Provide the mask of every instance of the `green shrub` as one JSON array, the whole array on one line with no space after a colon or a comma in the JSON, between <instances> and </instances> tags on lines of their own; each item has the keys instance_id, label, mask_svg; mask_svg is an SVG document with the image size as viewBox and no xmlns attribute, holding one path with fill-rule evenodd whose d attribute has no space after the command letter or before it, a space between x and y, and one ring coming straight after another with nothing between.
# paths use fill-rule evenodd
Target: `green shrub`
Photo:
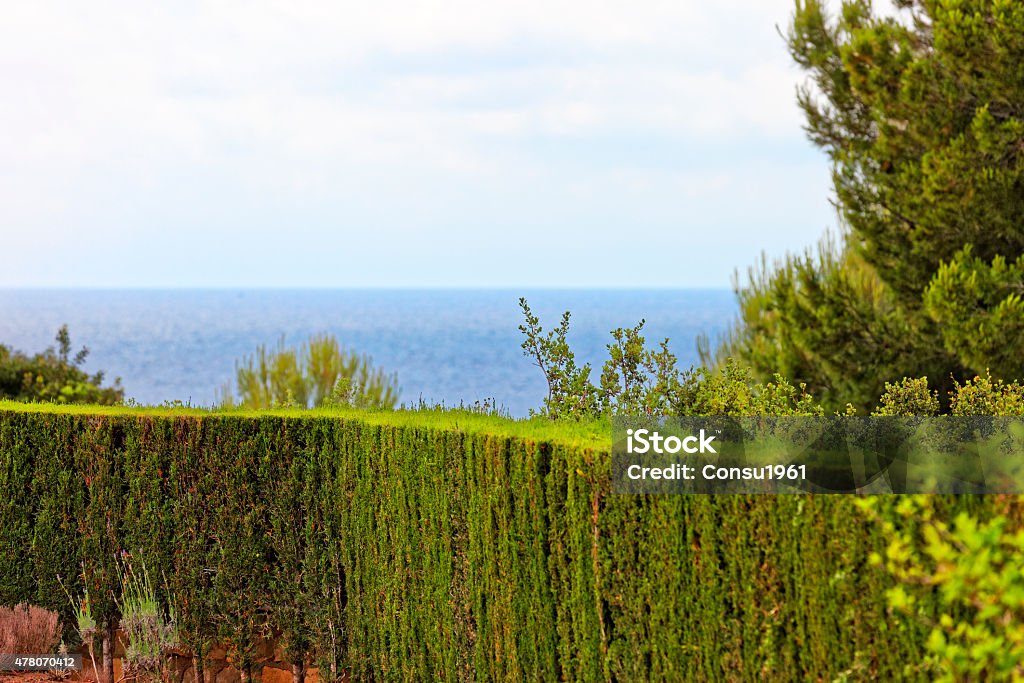
<instances>
[{"instance_id":1,"label":"green shrub","mask_svg":"<svg viewBox=\"0 0 1024 683\"><path fill-rule=\"evenodd\" d=\"M85 648L90 658L95 681L100 681L99 673L95 658L95 642L99 634L98 624L93 616L87 586L83 589L84 593L80 598L73 596L61 579L58 574L57 579L61 586L73 611L73 618L71 622L76 629L80 641Z\"/></svg>"},{"instance_id":2,"label":"green shrub","mask_svg":"<svg viewBox=\"0 0 1024 683\"><path fill-rule=\"evenodd\" d=\"M668 339L663 340L656 350L648 348L642 332L645 321L641 320L634 328L619 328L610 332L614 342L607 345L609 356L602 369L599 387L590 380L592 369L589 364L577 365L574 353L567 341L570 313L564 313L558 328L546 333L525 299L521 297L520 304L525 320L519 330L525 335L522 350L544 374L548 390L541 409L530 413L554 419L590 419L604 415L823 415L824 411L802 385L795 387L778 374L773 382L755 384L749 371L730 360L713 372L703 368L679 370L676 357L668 350Z\"/></svg>"},{"instance_id":3,"label":"green shrub","mask_svg":"<svg viewBox=\"0 0 1024 683\"><path fill-rule=\"evenodd\" d=\"M384 680L783 680L830 679L861 670L882 679L901 678L905 661L920 661L926 651L928 628L886 611L891 578L866 566L866 557L885 548L883 531L865 521L847 496L625 496L612 494L605 422L516 422L464 412L356 412L208 413L182 410L66 409L0 404L0 456L32 473L31 489L56 501L57 490L78 491L78 522L64 539L72 555L47 554L31 539L56 528L64 512L43 516L31 497L25 523L0 527L0 548L11 548L35 567L27 576L5 564L5 600L22 601L56 575L75 576L82 562L94 618L100 626L122 617L123 589L116 557L126 550L166 582L169 596L156 589L161 606L173 602L182 641L202 656L211 643L225 638L238 665L245 667L260 636L283 632L290 657L319 664L326 677ZM801 390L780 382L745 393L739 371L707 381L726 395L719 403L703 393L694 405L719 412L765 405L795 411ZM956 511L990 503L945 499L952 516ZM0 512L11 513L6 501L19 492L0 489ZM52 475L64 468L75 487ZM8 474L4 487L26 485Z\"/></svg>"},{"instance_id":4,"label":"green shrub","mask_svg":"<svg viewBox=\"0 0 1024 683\"><path fill-rule=\"evenodd\" d=\"M159 601L151 578L144 562L140 563L142 568L136 572L130 553L123 553L120 596L119 600L120 624L126 640L124 653L125 673L136 678L160 680L165 669L167 656L178 645L176 619L173 608L165 612Z\"/></svg>"},{"instance_id":5,"label":"green shrub","mask_svg":"<svg viewBox=\"0 0 1024 683\"><path fill-rule=\"evenodd\" d=\"M950 509L948 498L929 496L904 496L896 497L869 497L856 503L886 536L886 550L872 554L872 564L881 568L896 582L886 593L891 612L904 618L907 627L917 626L927 632L925 659L909 664L902 675L929 676L942 681L977 680L1018 680L1024 676L1024 630L1019 626L1024 616L1024 536L1020 516L1022 496L965 496L960 512ZM986 374L954 385L949 397L949 413L958 416L1008 416L1024 414L1024 389L1017 383L1007 384ZM875 415L928 416L939 413L938 393L929 391L926 377L888 384Z\"/></svg>"},{"instance_id":6,"label":"green shrub","mask_svg":"<svg viewBox=\"0 0 1024 683\"><path fill-rule=\"evenodd\" d=\"M374 366L370 357L344 350L333 335L313 335L300 348L286 347L283 336L272 350L260 344L255 354L236 364L236 377L239 406L251 409L268 409L278 407L354 406L360 408L395 408L399 394L396 374L389 375ZM226 407L237 405L229 386L223 393L222 403Z\"/></svg>"},{"instance_id":7,"label":"green shrub","mask_svg":"<svg viewBox=\"0 0 1024 683\"><path fill-rule=\"evenodd\" d=\"M957 383L951 397L950 413L954 415L986 415L1017 416L1024 415L1024 388L1017 382L1007 384L1002 379L993 379L987 372L985 377L976 377L966 380L963 384Z\"/></svg>"},{"instance_id":8,"label":"green shrub","mask_svg":"<svg viewBox=\"0 0 1024 683\"><path fill-rule=\"evenodd\" d=\"M601 413L602 401L597 389L590 380L591 368L589 364L577 366L574 353L568 343L567 338L569 327L570 313L565 311L558 328L545 334L539 320L532 312L525 298L520 298L520 305L526 321L519 329L527 337L522 344L523 354L531 358L545 376L548 391L539 414L555 419L567 417L577 419L591 418Z\"/></svg>"},{"instance_id":9,"label":"green shrub","mask_svg":"<svg viewBox=\"0 0 1024 683\"><path fill-rule=\"evenodd\" d=\"M858 504L880 523L888 541L884 552L872 553L871 564L882 567L899 582L886 592L891 609L924 626L929 631L926 643L927 657L922 664L908 665L908 669L932 675L939 681L981 680L992 681L1017 681L1024 676L1024 530L1009 529L1007 518L999 514L979 521L965 512L958 513L950 524L931 496L904 496L894 505L879 498L866 498Z\"/></svg>"},{"instance_id":10,"label":"green shrub","mask_svg":"<svg viewBox=\"0 0 1024 683\"><path fill-rule=\"evenodd\" d=\"M885 392L880 399L879 405L871 414L877 416L936 416L940 410L938 392L930 390L927 377L913 379L907 378L894 383L885 382Z\"/></svg>"},{"instance_id":11,"label":"green shrub","mask_svg":"<svg viewBox=\"0 0 1024 683\"><path fill-rule=\"evenodd\" d=\"M121 402L125 396L118 377L112 387L102 387L105 374L101 371L89 376L81 367L90 352L85 346L72 358L70 336L66 325L61 327L56 336L57 349L51 348L31 356L0 344L0 399L6 398L21 401L33 401L67 403L113 405Z\"/></svg>"}]
</instances>

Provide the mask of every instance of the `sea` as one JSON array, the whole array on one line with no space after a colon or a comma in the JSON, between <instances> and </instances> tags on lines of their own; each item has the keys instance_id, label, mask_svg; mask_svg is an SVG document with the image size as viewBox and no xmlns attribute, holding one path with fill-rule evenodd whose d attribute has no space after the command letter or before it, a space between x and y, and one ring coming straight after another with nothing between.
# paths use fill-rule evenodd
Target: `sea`
<instances>
[{"instance_id":1,"label":"sea","mask_svg":"<svg viewBox=\"0 0 1024 683\"><path fill-rule=\"evenodd\" d=\"M454 406L489 400L514 417L522 417L541 405L547 389L543 374L522 352L520 297L525 297L546 330L558 326L563 311L571 311L569 340L579 363L592 363L596 382L611 340L610 331L645 320L645 335L650 346L667 337L683 368L699 363L695 340L703 333L715 338L731 326L738 308L730 290L504 290L500 289L330 290L100 290L0 289L0 344L33 354L55 344L58 327L67 323L74 350L86 345L90 352L84 366L90 373L102 369L109 380L119 376L128 396L145 405L176 401L198 406L213 405L221 388L234 379L236 361L254 352L259 344L299 344L315 333L333 333L345 347L371 356L375 366L398 374L402 403L412 406L421 402Z\"/></svg>"}]
</instances>

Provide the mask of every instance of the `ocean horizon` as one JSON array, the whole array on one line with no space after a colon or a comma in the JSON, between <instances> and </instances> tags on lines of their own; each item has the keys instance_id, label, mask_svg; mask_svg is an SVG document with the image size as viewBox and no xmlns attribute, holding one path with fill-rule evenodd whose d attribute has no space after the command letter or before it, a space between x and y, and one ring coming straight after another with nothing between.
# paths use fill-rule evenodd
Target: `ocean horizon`
<instances>
[{"instance_id":1,"label":"ocean horizon","mask_svg":"<svg viewBox=\"0 0 1024 683\"><path fill-rule=\"evenodd\" d=\"M315 333L334 333L344 347L372 356L375 366L398 375L402 404L443 403L449 406L491 399L517 418L540 406L547 390L542 373L522 352L520 297L525 296L546 330L556 327L564 310L572 313L569 339L580 363L590 362L599 374L614 327L631 327L643 318L649 346L667 337L683 368L699 363L695 342L700 334L719 335L731 326L737 311L734 293L728 289L426 289L7 289L0 289L0 344L31 354L54 345L57 328L67 323L75 351L83 345L91 350L84 369L105 371L108 382L120 376L127 397L149 405L175 400L203 406L211 405L224 385L234 379L236 361L283 337L288 344L299 344Z\"/></svg>"}]
</instances>

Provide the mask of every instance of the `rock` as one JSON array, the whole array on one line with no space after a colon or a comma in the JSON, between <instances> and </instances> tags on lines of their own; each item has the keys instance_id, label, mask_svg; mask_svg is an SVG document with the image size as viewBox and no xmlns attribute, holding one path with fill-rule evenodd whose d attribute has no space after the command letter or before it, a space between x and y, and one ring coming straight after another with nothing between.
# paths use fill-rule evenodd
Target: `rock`
<instances>
[{"instance_id":1,"label":"rock","mask_svg":"<svg viewBox=\"0 0 1024 683\"><path fill-rule=\"evenodd\" d=\"M193 666L193 662L191 656L184 656L176 654L172 654L169 659L169 668L176 671L183 671L191 669Z\"/></svg>"},{"instance_id":2,"label":"rock","mask_svg":"<svg viewBox=\"0 0 1024 683\"><path fill-rule=\"evenodd\" d=\"M232 666L226 666L215 676L215 683L240 683L241 678L237 669Z\"/></svg>"},{"instance_id":3,"label":"rock","mask_svg":"<svg viewBox=\"0 0 1024 683\"><path fill-rule=\"evenodd\" d=\"M205 683L215 683L216 675L228 665L224 660L209 660L204 663L204 670L203 672Z\"/></svg>"},{"instance_id":4,"label":"rock","mask_svg":"<svg viewBox=\"0 0 1024 683\"><path fill-rule=\"evenodd\" d=\"M275 652L276 641L264 639L260 639L257 643L255 653L255 658L260 661L272 661L276 659Z\"/></svg>"},{"instance_id":5,"label":"rock","mask_svg":"<svg viewBox=\"0 0 1024 683\"><path fill-rule=\"evenodd\" d=\"M291 672L274 666L265 666L262 670L261 679L262 683L291 683L292 679Z\"/></svg>"},{"instance_id":6,"label":"rock","mask_svg":"<svg viewBox=\"0 0 1024 683\"><path fill-rule=\"evenodd\" d=\"M183 683L187 680L192 680L194 676L191 670L191 659L172 654L169 658L166 667L166 680L170 683Z\"/></svg>"}]
</instances>

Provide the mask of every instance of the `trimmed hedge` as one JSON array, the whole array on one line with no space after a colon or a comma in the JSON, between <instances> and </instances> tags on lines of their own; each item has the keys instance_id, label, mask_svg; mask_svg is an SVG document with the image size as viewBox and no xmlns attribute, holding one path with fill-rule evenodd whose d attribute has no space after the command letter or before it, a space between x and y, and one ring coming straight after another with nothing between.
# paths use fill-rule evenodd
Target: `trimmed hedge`
<instances>
[{"instance_id":1,"label":"trimmed hedge","mask_svg":"<svg viewBox=\"0 0 1024 683\"><path fill-rule=\"evenodd\" d=\"M883 550L881 535L857 513L849 496L613 496L604 424L564 427L452 413L213 413L29 406L0 403L0 605L29 601L71 615L56 576L80 590L83 574L99 616L116 620L117 558L124 551L143 558L176 605L188 645L201 654L214 642L226 642L238 662L252 661L258 636L280 631L293 661L320 662L322 672L349 670L354 680L830 680L848 671L856 678L903 679L905 663L922 658L924 628L888 617L885 603L886 576L868 567L868 553ZM949 499L949 506L988 506L987 498Z\"/></svg>"}]
</instances>

